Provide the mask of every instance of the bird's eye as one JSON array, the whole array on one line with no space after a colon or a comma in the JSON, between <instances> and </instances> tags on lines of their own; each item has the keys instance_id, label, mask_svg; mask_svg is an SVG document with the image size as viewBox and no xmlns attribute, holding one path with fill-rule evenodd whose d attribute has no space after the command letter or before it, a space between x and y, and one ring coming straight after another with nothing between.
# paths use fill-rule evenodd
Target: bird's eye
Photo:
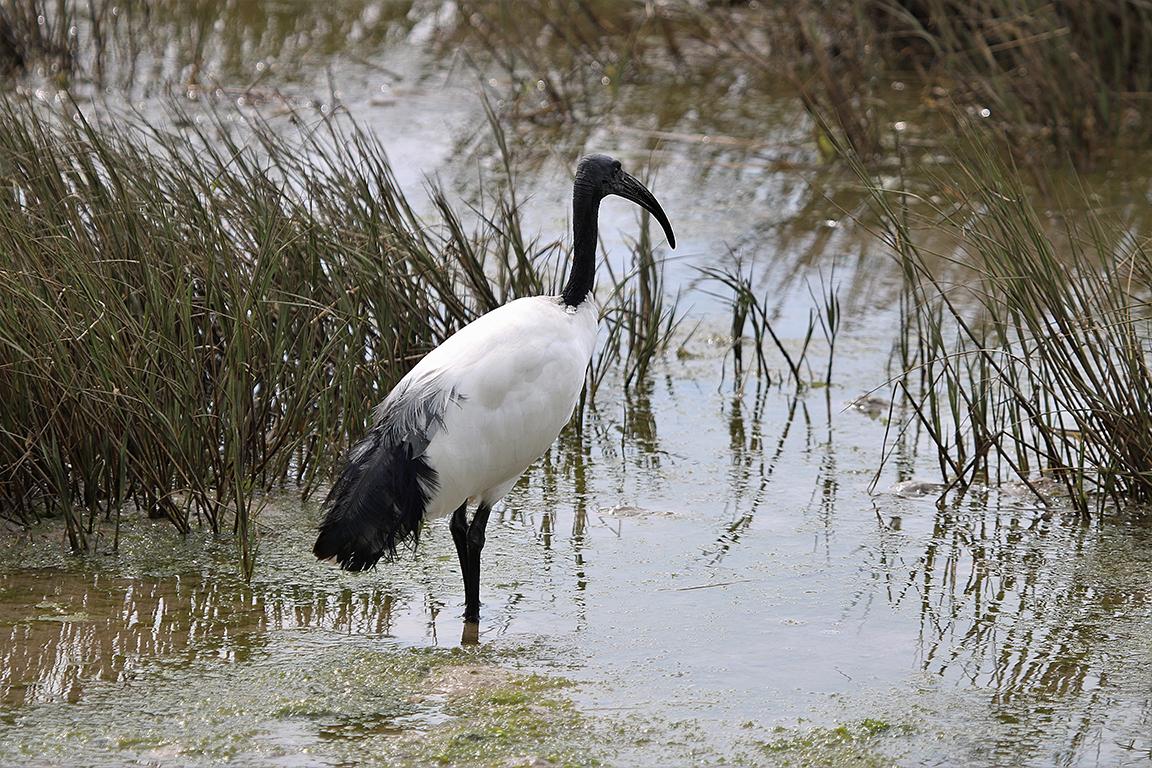
<instances>
[{"instance_id":1,"label":"bird's eye","mask_svg":"<svg viewBox=\"0 0 1152 768\"><path fill-rule=\"evenodd\" d=\"M614 172L618 173L622 170L622 166L620 161L614 160L612 164L613 170Z\"/></svg>"}]
</instances>

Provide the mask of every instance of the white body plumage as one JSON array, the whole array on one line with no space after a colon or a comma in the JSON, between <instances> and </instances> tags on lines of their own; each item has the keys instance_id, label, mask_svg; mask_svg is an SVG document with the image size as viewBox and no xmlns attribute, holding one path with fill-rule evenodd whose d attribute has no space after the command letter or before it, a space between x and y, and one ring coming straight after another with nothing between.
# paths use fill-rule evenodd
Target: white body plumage
<instances>
[{"instance_id":1,"label":"white body plumage","mask_svg":"<svg viewBox=\"0 0 1152 768\"><path fill-rule=\"evenodd\" d=\"M546 451L572 415L596 341L599 309L590 297L576 307L568 307L557 297L537 296L515 300L492 311L461 329L422 359L396 387L396 391L419 392L425 385L453 391L457 395L445 406L441 425L432 435L423 456L437 475L438 485L425 508L425 520L450 514L468 500L491 506L504 497L530 464Z\"/></svg>"}]
</instances>

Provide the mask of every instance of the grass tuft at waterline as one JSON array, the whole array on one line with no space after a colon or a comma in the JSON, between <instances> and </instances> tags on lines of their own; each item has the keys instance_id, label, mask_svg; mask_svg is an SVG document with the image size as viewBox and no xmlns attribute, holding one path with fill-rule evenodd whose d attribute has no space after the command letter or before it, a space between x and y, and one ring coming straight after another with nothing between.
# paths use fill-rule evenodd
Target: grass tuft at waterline
<instances>
[{"instance_id":1,"label":"grass tuft at waterline","mask_svg":"<svg viewBox=\"0 0 1152 768\"><path fill-rule=\"evenodd\" d=\"M907 406L907 418L896 439L926 440L934 449L948 491L1009 479L1021 481L1042 501L1062 495L1083 513L1107 503L1152 501L1152 379L1147 352L1152 335L1147 300L1152 264L1145 242L1129 227L1111 224L1098 215L1058 217L1062 227L1038 214L1017 172L971 143L967 162L920 193L887 187L870 179L862 164L856 169L868 183L881 234L903 271L902 331L895 346L895 393Z\"/></svg>"}]
</instances>

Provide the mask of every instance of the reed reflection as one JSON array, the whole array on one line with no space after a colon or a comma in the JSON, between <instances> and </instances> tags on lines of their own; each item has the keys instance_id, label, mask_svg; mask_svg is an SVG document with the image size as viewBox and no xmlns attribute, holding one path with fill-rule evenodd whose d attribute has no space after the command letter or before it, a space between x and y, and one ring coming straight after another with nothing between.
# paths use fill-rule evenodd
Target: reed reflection
<instances>
[{"instance_id":1,"label":"reed reflection","mask_svg":"<svg viewBox=\"0 0 1152 768\"><path fill-rule=\"evenodd\" d=\"M786 414L778 433L768 440L763 433L764 415L769 387L757 379L751 410L747 412L743 393L736 392L729 401L728 418L729 445L731 456L730 486L735 514L726 522L714 541L703 553L710 566L718 565L740 540L742 535L752 525L756 513L764 501L798 415L811 428L807 405L799 394L789 396Z\"/></svg>"},{"instance_id":2,"label":"reed reflection","mask_svg":"<svg viewBox=\"0 0 1152 768\"><path fill-rule=\"evenodd\" d=\"M49 569L0 574L0 708L47 701L78 701L90 684L99 681L119 681L133 678L146 664L158 659L176 659L186 662L208 658L243 663L261 652L270 631L308 627L359 635L390 635L397 598L381 589L345 589L331 594L303 587L257 589L237 581L189 576L131 578Z\"/></svg>"},{"instance_id":3,"label":"reed reflection","mask_svg":"<svg viewBox=\"0 0 1152 768\"><path fill-rule=\"evenodd\" d=\"M1152 622L1152 534L1144 527L1121 524L1118 520L1090 524L1071 515L1059 520L1044 510L1024 506L1004 495L974 487L963 500L937 510L929 541L914 559L882 547L884 560L875 570L888 574L888 597L895 606L914 605L920 620L920 664L925 671L956 684L989 691L992 709L1004 723L1031 722L1046 708L1052 718L1072 724L1076 732L1068 743L1069 757L1102 736L1110 721L1126 708L1142 705L1145 715L1152 705L1148 681L1152 679L1152 656L1147 655L1147 638ZM1001 745L1016 757L1033 748L1040 754L1045 742L1013 732L1011 742Z\"/></svg>"}]
</instances>

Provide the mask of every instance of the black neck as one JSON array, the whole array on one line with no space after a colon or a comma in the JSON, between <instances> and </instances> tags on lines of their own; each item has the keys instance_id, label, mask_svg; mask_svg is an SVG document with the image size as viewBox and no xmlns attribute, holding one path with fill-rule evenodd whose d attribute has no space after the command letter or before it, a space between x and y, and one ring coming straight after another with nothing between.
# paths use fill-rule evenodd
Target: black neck
<instances>
[{"instance_id":1,"label":"black neck","mask_svg":"<svg viewBox=\"0 0 1152 768\"><path fill-rule=\"evenodd\" d=\"M574 191L573 211L574 241L571 271L562 295L565 304L569 306L577 306L585 300L593 288L598 235L598 209L600 197L591 190L577 182Z\"/></svg>"}]
</instances>

